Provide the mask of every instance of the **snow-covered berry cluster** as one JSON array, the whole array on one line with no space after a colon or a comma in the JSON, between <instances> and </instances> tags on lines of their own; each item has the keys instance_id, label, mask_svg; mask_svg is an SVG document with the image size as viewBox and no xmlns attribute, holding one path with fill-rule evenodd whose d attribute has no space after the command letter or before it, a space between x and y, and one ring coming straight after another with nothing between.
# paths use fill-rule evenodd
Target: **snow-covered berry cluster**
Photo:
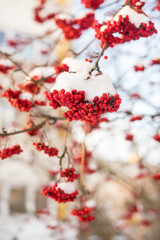
<instances>
[{"instance_id":1,"label":"snow-covered berry cluster","mask_svg":"<svg viewBox=\"0 0 160 240\"><path fill-rule=\"evenodd\" d=\"M74 172L76 171L73 167L71 168L67 168L63 170L65 171L60 171L60 176L64 178L66 178L66 182L73 182L73 181L78 179L80 175Z\"/></svg>"},{"instance_id":2,"label":"snow-covered berry cluster","mask_svg":"<svg viewBox=\"0 0 160 240\"><path fill-rule=\"evenodd\" d=\"M33 145L34 145L36 150L39 151L45 151L43 152L51 157L51 156L54 157L52 156L57 156L58 154L58 149L51 147L50 147L46 145L45 144L44 142L40 142L36 143L34 141Z\"/></svg>"},{"instance_id":3,"label":"snow-covered berry cluster","mask_svg":"<svg viewBox=\"0 0 160 240\"><path fill-rule=\"evenodd\" d=\"M69 183L63 182L61 183L55 183L52 187L48 186L44 187L42 191L42 193L43 195L51 198L60 203L71 202L73 202L76 198L79 193L78 190L76 190L73 184L68 182Z\"/></svg>"},{"instance_id":4,"label":"snow-covered berry cluster","mask_svg":"<svg viewBox=\"0 0 160 240\"><path fill-rule=\"evenodd\" d=\"M86 8L96 9L105 1L103 0L81 0L81 3L85 5Z\"/></svg>"},{"instance_id":5,"label":"snow-covered berry cluster","mask_svg":"<svg viewBox=\"0 0 160 240\"><path fill-rule=\"evenodd\" d=\"M22 152L23 152L23 151L20 146L21 145L16 145L10 148L4 148L4 149L0 151L0 156L1 160L5 159L12 156L12 155L19 154Z\"/></svg>"},{"instance_id":6,"label":"snow-covered berry cluster","mask_svg":"<svg viewBox=\"0 0 160 240\"><path fill-rule=\"evenodd\" d=\"M0 62L0 72L4 74L7 74L9 70L11 70L15 67L13 65L9 60L1 59Z\"/></svg>"},{"instance_id":7,"label":"snow-covered berry cluster","mask_svg":"<svg viewBox=\"0 0 160 240\"><path fill-rule=\"evenodd\" d=\"M41 87L38 83L38 82L36 83L30 80L25 81L23 84L18 84L18 86L19 88L24 90L30 93L35 94L39 94L39 93L41 89ZM38 76L34 76L31 78L35 81L37 81L41 79L42 78Z\"/></svg>"},{"instance_id":8,"label":"snow-covered berry cluster","mask_svg":"<svg viewBox=\"0 0 160 240\"><path fill-rule=\"evenodd\" d=\"M32 102L27 100L28 99L22 99L21 96L22 92L20 91L14 91L9 88L9 89L5 91L2 93L2 97L3 97L7 98L10 103L13 107L15 107L20 111L30 111L30 110L33 106Z\"/></svg>"},{"instance_id":9,"label":"snow-covered berry cluster","mask_svg":"<svg viewBox=\"0 0 160 240\"><path fill-rule=\"evenodd\" d=\"M135 10L140 13L143 13L142 8L145 4L145 2L141 2L140 0L128 0L130 1L126 0L125 3L126 4L130 5L130 6L134 7Z\"/></svg>"},{"instance_id":10,"label":"snow-covered berry cluster","mask_svg":"<svg viewBox=\"0 0 160 240\"><path fill-rule=\"evenodd\" d=\"M69 67L70 72L63 72L57 77L56 82L49 94L46 90L45 95L49 101L49 105L56 109L64 106L70 109L66 113L65 111L64 116L70 121L75 120L79 120L89 122L96 122L101 116L101 114L108 112L116 112L121 104L121 100L118 94L117 95L108 76L104 74L90 74L89 72L92 68L92 64L89 62L73 59L68 57L65 61Z\"/></svg>"},{"instance_id":11,"label":"snow-covered berry cluster","mask_svg":"<svg viewBox=\"0 0 160 240\"><path fill-rule=\"evenodd\" d=\"M95 218L95 217L91 215L88 215L91 213L91 209L87 207L85 207L81 209L72 209L71 214L72 215L77 216L80 221L83 222L90 222L96 219Z\"/></svg>"},{"instance_id":12,"label":"snow-covered berry cluster","mask_svg":"<svg viewBox=\"0 0 160 240\"><path fill-rule=\"evenodd\" d=\"M100 40L101 40L101 47L102 47L107 43L106 49L108 47L113 47L117 44L122 44L126 42L128 42L132 40L137 40L142 37L148 37L157 32L152 21L148 18L148 16L143 13L138 12L133 8L128 5L125 5L115 16L111 17L107 17L105 21L101 24L99 24L98 21L94 21L93 28L95 29L96 33L95 37Z\"/></svg>"},{"instance_id":13,"label":"snow-covered berry cluster","mask_svg":"<svg viewBox=\"0 0 160 240\"><path fill-rule=\"evenodd\" d=\"M54 18L54 20L57 26L62 30L64 35L66 39L67 40L76 39L80 37L82 33L82 31L87 29L90 28L94 20L94 13L92 12L88 12L90 13L84 14L86 15L80 18L75 19L69 18L71 17L66 15L60 14L56 15Z\"/></svg>"}]
</instances>

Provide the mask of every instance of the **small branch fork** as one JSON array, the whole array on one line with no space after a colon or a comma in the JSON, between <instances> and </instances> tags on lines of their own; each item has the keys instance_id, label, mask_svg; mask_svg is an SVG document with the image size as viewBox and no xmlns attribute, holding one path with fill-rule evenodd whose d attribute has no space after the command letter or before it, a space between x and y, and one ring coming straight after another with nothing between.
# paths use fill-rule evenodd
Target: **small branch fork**
<instances>
[{"instance_id":1,"label":"small branch fork","mask_svg":"<svg viewBox=\"0 0 160 240\"><path fill-rule=\"evenodd\" d=\"M94 65L94 66L89 73L90 74L95 70L97 70L100 74L101 72L99 66L99 62L101 58L104 54L104 52L108 44L107 42L106 42L103 47L102 50L99 55Z\"/></svg>"},{"instance_id":2,"label":"small branch fork","mask_svg":"<svg viewBox=\"0 0 160 240\"><path fill-rule=\"evenodd\" d=\"M12 64L16 66L19 71L20 71L33 82L34 85L36 83L37 84L46 80L51 77L55 75L55 74L50 75L50 76L44 78L44 77L38 80L37 81L32 78L19 64L12 59L10 55L1 51L0 50L0 54L4 56L6 58L11 62L12 62Z\"/></svg>"}]
</instances>

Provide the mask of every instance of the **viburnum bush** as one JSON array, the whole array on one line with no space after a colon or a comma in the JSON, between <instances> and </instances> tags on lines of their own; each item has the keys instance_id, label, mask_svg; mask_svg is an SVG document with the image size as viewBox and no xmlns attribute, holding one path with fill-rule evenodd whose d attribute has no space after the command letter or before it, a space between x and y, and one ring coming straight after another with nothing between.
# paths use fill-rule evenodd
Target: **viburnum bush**
<instances>
[{"instance_id":1,"label":"viburnum bush","mask_svg":"<svg viewBox=\"0 0 160 240\"><path fill-rule=\"evenodd\" d=\"M139 0L114 1L102 0L80 0L76 12L70 13L51 0L39 0L33 11L33 18L40 26L48 22L52 23L53 28L32 40L20 41L8 39L8 45L12 48L13 54L0 50L0 69L1 79L0 88L2 101L9 107L15 108L16 116L12 124L12 130L4 121L1 129L0 138L1 142L0 159L5 161L15 159L17 154L23 157L28 147L15 136L23 134L30 146L30 152L34 151L35 157L31 165L43 158L43 162L48 161L47 172L49 180L42 187L41 194L59 203L68 203L72 202L70 214L79 220L81 230L87 229L87 222L97 229L95 222L103 223L103 218L110 223L110 235L121 235L130 237L124 239L135 239L130 231L143 226L142 233L144 239L149 230L155 223L160 224L158 216L160 209L158 202L160 198L160 174L158 148L160 148L160 109L159 78L152 73L158 74L160 65L160 56L157 57L155 48L159 49L157 43L159 41L158 26L160 18L159 13L159 1L143 2ZM44 38L51 42L47 50L41 49L42 58L46 60L42 65L31 61L30 65L16 60L16 54L22 53L24 48L35 41L40 41ZM104 205L108 198L121 199L122 196L115 196L114 189L120 189L127 199L120 214L113 219L105 217ZM155 167L146 160L148 156L152 159L156 154ZM115 211L112 200L106 211ZM110 186L110 192L105 196L105 185ZM111 160L114 153L117 156L112 167ZM126 152L130 152L129 156L124 160ZM155 194L151 198L152 190ZM12 143L15 139L18 144ZM147 135L149 140L144 140ZM105 145L104 140L110 145ZM122 154L124 159L119 159ZM156 153L151 152L154 148ZM117 142L113 139L117 138Z\"/></svg>"}]
</instances>

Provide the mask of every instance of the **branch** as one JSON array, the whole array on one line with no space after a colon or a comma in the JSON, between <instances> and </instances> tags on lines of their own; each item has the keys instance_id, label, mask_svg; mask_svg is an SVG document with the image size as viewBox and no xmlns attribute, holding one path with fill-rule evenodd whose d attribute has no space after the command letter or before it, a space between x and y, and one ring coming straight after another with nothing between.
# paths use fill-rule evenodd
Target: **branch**
<instances>
[{"instance_id":1,"label":"branch","mask_svg":"<svg viewBox=\"0 0 160 240\"><path fill-rule=\"evenodd\" d=\"M89 73L90 74L95 70L97 69L98 72L101 72L99 68L99 62L104 53L105 50L108 44L107 42L106 42L103 47L102 50L99 55L94 65L94 66Z\"/></svg>"},{"instance_id":2,"label":"branch","mask_svg":"<svg viewBox=\"0 0 160 240\"><path fill-rule=\"evenodd\" d=\"M34 129L42 127L47 121L47 119L45 120L39 124L38 125L34 125L33 127L18 131L8 133L7 131L6 133L4 129L2 134L1 132L0 134L1 137L5 136L9 136L19 134L25 132L34 130Z\"/></svg>"}]
</instances>

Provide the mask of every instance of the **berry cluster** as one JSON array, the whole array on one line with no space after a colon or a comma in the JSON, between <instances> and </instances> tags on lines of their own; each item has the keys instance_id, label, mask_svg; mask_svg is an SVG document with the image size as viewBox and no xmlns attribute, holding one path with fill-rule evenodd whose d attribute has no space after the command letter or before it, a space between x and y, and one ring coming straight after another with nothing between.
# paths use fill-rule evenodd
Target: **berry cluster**
<instances>
[{"instance_id":1,"label":"berry cluster","mask_svg":"<svg viewBox=\"0 0 160 240\"><path fill-rule=\"evenodd\" d=\"M81 3L85 5L86 8L96 9L105 1L103 0L81 0Z\"/></svg>"},{"instance_id":2,"label":"berry cluster","mask_svg":"<svg viewBox=\"0 0 160 240\"><path fill-rule=\"evenodd\" d=\"M139 13L143 13L142 8L145 4L145 2L140 2L140 0L129 0L131 1L126 0L125 3L125 4L129 4L131 6Z\"/></svg>"},{"instance_id":3,"label":"berry cluster","mask_svg":"<svg viewBox=\"0 0 160 240\"><path fill-rule=\"evenodd\" d=\"M139 121L137 120L142 120L143 118L143 116L133 116L130 118L130 122Z\"/></svg>"},{"instance_id":4,"label":"berry cluster","mask_svg":"<svg viewBox=\"0 0 160 240\"><path fill-rule=\"evenodd\" d=\"M88 29L92 24L94 20L94 13L90 12L92 13L87 13L86 16L83 17L78 19L73 19L69 20L58 18L58 14L54 19L54 20L57 26L62 29L64 35L67 40L76 39L80 37L82 33L82 31Z\"/></svg>"},{"instance_id":5,"label":"berry cluster","mask_svg":"<svg viewBox=\"0 0 160 240\"><path fill-rule=\"evenodd\" d=\"M44 101L42 101L34 100L34 104L38 106L46 106L46 102Z\"/></svg>"},{"instance_id":6,"label":"berry cluster","mask_svg":"<svg viewBox=\"0 0 160 240\"><path fill-rule=\"evenodd\" d=\"M52 109L56 109L62 106L66 106L70 109L68 112L64 113L64 117L66 117L69 121L76 120L80 120L88 122L95 122L100 118L101 114L108 112L116 112L121 104L121 100L118 94L114 95L109 95L105 93L99 98L98 96L94 96L93 103L89 103L89 101L85 100L85 91L80 91L74 90L70 93L71 92L66 92L66 94L64 89L63 89L59 91L55 90L52 90L54 91L49 93L45 91L45 94L50 103L48 104L54 108Z\"/></svg>"},{"instance_id":7,"label":"berry cluster","mask_svg":"<svg viewBox=\"0 0 160 240\"><path fill-rule=\"evenodd\" d=\"M83 222L89 222L95 220L95 217L91 215L89 215L91 211L92 210L86 207L85 208L79 209L72 209L71 214L72 215L77 216L80 221Z\"/></svg>"},{"instance_id":8,"label":"berry cluster","mask_svg":"<svg viewBox=\"0 0 160 240\"><path fill-rule=\"evenodd\" d=\"M12 156L12 155L19 154L22 152L23 152L23 151L20 146L21 145L16 145L10 148L6 148L1 151L0 152L0 156L1 160L5 159Z\"/></svg>"},{"instance_id":9,"label":"berry cluster","mask_svg":"<svg viewBox=\"0 0 160 240\"><path fill-rule=\"evenodd\" d=\"M75 200L77 195L79 194L78 191L78 190L73 191L75 192L69 193L65 193L65 191L59 187L57 183L55 183L52 187L48 186L44 187L42 191L42 193L43 195L51 198L60 203L71 202Z\"/></svg>"},{"instance_id":10,"label":"berry cluster","mask_svg":"<svg viewBox=\"0 0 160 240\"><path fill-rule=\"evenodd\" d=\"M7 89L9 90L3 92L2 95L2 97L6 97L12 106L17 108L20 111L30 111L30 110L33 106L32 102L31 102L26 99L20 99L20 96L22 92L20 91L14 91L10 89Z\"/></svg>"},{"instance_id":11,"label":"berry cluster","mask_svg":"<svg viewBox=\"0 0 160 240\"><path fill-rule=\"evenodd\" d=\"M46 145L45 144L44 142L41 142L37 143L33 143L33 144L35 147L37 151L44 151L44 153L48 155L54 157L52 156L57 156L58 154L58 150L56 148L50 147Z\"/></svg>"},{"instance_id":12,"label":"berry cluster","mask_svg":"<svg viewBox=\"0 0 160 240\"><path fill-rule=\"evenodd\" d=\"M119 15L118 19L114 20L114 18L105 22L102 23L104 24L99 24L98 21L94 21L93 28L95 29L96 33L95 37L100 40L101 40L101 46L102 48L106 42L107 44L106 50L109 47L113 47L117 44L122 44L126 42L128 42L132 40L137 40L141 37L146 37L150 36L154 33L158 33L154 26L154 25L150 20L148 26L147 24L142 22L139 27L137 27L132 23L131 23L128 15L124 17L121 15Z\"/></svg>"},{"instance_id":13,"label":"berry cluster","mask_svg":"<svg viewBox=\"0 0 160 240\"><path fill-rule=\"evenodd\" d=\"M75 173L76 170L72 167L73 168L67 168L63 170L65 171L60 171L60 176L66 178L66 182L73 182L73 181L78 179L80 175Z\"/></svg>"},{"instance_id":14,"label":"berry cluster","mask_svg":"<svg viewBox=\"0 0 160 240\"><path fill-rule=\"evenodd\" d=\"M155 181L160 181L160 173L155 173L157 174L152 174L152 179L157 180Z\"/></svg>"},{"instance_id":15,"label":"berry cluster","mask_svg":"<svg viewBox=\"0 0 160 240\"><path fill-rule=\"evenodd\" d=\"M15 67L13 66L9 66L1 64L0 65L0 72L4 74L7 74L9 70L11 70Z\"/></svg>"},{"instance_id":16,"label":"berry cluster","mask_svg":"<svg viewBox=\"0 0 160 240\"><path fill-rule=\"evenodd\" d=\"M160 135L159 134L155 134L153 137L153 139L159 142L160 142Z\"/></svg>"},{"instance_id":17,"label":"berry cluster","mask_svg":"<svg viewBox=\"0 0 160 240\"><path fill-rule=\"evenodd\" d=\"M69 67L65 64L62 64L54 66L55 72L57 74L59 74L63 72L68 72L69 71Z\"/></svg>"},{"instance_id":18,"label":"berry cluster","mask_svg":"<svg viewBox=\"0 0 160 240\"><path fill-rule=\"evenodd\" d=\"M40 92L41 88L41 86L39 84L29 80L30 81L26 81L22 84L19 84L18 87L25 90L26 91L33 94L38 94ZM41 79L42 78L38 76L34 76L31 78L35 81L37 81Z\"/></svg>"},{"instance_id":19,"label":"berry cluster","mask_svg":"<svg viewBox=\"0 0 160 240\"><path fill-rule=\"evenodd\" d=\"M56 13L50 13L45 15L47 16L41 16L42 9L43 11L45 7L44 3L45 5L45 1L41 1L39 5L40 6L35 7L34 10L34 20L39 23L43 23L46 22L46 21L51 19L54 18L54 17Z\"/></svg>"}]
</instances>

